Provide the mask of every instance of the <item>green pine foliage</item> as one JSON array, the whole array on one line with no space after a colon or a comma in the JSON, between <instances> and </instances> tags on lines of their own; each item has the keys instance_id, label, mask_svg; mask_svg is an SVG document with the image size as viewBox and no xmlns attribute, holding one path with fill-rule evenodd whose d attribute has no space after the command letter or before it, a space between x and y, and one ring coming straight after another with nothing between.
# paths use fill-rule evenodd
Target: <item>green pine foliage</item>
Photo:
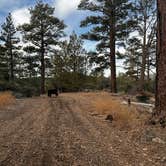
<instances>
[{"instance_id":1,"label":"green pine foliage","mask_svg":"<svg viewBox=\"0 0 166 166\"><path fill-rule=\"evenodd\" d=\"M24 40L31 43L34 47L34 53L36 53L40 62L41 88L42 95L45 91L45 84L46 66L46 62L45 57L46 59L46 54L48 55L51 51L53 46L55 46L59 43L59 39L64 36L64 30L65 26L63 22L54 16L54 8L48 5L50 4L45 4L41 1L38 1L34 8L30 8L30 16L31 14L30 23L28 24L24 24L21 28L21 29L23 33Z\"/></svg>"},{"instance_id":2,"label":"green pine foliage","mask_svg":"<svg viewBox=\"0 0 166 166\"><path fill-rule=\"evenodd\" d=\"M83 38L89 40L96 41L97 43L96 50L96 54L94 54L93 59L100 65L98 69L102 70L111 67L111 87L112 92L116 92L116 47L120 46L124 46L125 42L125 38L128 36L129 32L131 32L134 22L132 19L131 11L132 7L132 3L130 1L126 0L98 0L94 1L86 0L82 0L79 6L80 11L81 10L86 10L91 12L93 14L90 16L86 17L86 19L81 22L81 27L90 27L90 31L82 35Z\"/></svg>"},{"instance_id":3,"label":"green pine foliage","mask_svg":"<svg viewBox=\"0 0 166 166\"><path fill-rule=\"evenodd\" d=\"M5 61L2 63L5 64L5 71L7 66L8 70L5 77L9 79L11 81L13 81L16 75L16 68L18 60L18 56L20 47L18 46L19 40L19 39L16 35L16 31L17 33L15 26L14 26L11 14L10 12L9 14L6 18L6 22L2 25L2 31L0 35L0 40L5 50L5 53L1 53L3 54L3 60L1 61ZM1 70L3 68L2 66ZM3 49L2 47L1 49Z\"/></svg>"},{"instance_id":4,"label":"green pine foliage","mask_svg":"<svg viewBox=\"0 0 166 166\"><path fill-rule=\"evenodd\" d=\"M54 80L57 84L57 86L61 87L66 91L76 91L84 88L84 86L86 78L86 74L88 71L88 58L86 52L83 48L83 43L82 39L79 36L78 37L74 31L69 37L69 41L63 41L60 45L60 49L56 51L54 58L54 71L53 69Z\"/></svg>"},{"instance_id":5,"label":"green pine foliage","mask_svg":"<svg viewBox=\"0 0 166 166\"><path fill-rule=\"evenodd\" d=\"M136 81L138 81L140 77L141 63L141 56L142 56L141 52L142 48L140 39L133 37L127 40L127 42L126 53L125 51L124 58L125 58L124 65L125 67L124 68L126 71L126 75L132 79Z\"/></svg>"},{"instance_id":6,"label":"green pine foliage","mask_svg":"<svg viewBox=\"0 0 166 166\"><path fill-rule=\"evenodd\" d=\"M0 45L0 80L1 80L5 81L4 80L8 81L9 79L9 74L8 71L9 73L8 68L8 59L6 53L6 48L2 45Z\"/></svg>"},{"instance_id":7,"label":"green pine foliage","mask_svg":"<svg viewBox=\"0 0 166 166\"><path fill-rule=\"evenodd\" d=\"M23 48L24 52L23 60L24 68L23 73L24 71L24 76L31 79L32 78L36 78L39 74L39 66L40 68L39 61L39 57L37 53L35 52L38 50L34 50L36 49L32 46L27 46Z\"/></svg>"}]
</instances>

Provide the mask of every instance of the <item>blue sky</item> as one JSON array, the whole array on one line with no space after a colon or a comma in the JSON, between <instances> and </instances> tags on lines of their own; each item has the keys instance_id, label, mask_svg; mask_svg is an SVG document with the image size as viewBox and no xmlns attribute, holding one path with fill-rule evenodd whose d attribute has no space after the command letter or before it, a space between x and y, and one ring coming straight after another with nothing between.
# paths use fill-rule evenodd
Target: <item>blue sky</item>
<instances>
[{"instance_id":1,"label":"blue sky","mask_svg":"<svg viewBox=\"0 0 166 166\"><path fill-rule=\"evenodd\" d=\"M55 16L56 16L62 20L64 20L64 21L67 26L67 27L65 30L67 34L68 35L72 33L74 29L78 35L79 35L83 33L88 30L85 28L81 28L79 27L80 23L80 21L84 19L87 15L88 13L84 11L78 11L77 9L78 3L79 5L80 0L43 0L43 2L49 3L51 6L55 8ZM14 22L16 26L20 24L22 24L29 21L29 17L28 8L34 6L36 2L36 0L0 0L0 25L2 25L5 20L5 19L9 12L11 12L13 16ZM94 50L95 48L95 44L94 42L86 41L84 43L84 47L88 50Z\"/></svg>"}]
</instances>

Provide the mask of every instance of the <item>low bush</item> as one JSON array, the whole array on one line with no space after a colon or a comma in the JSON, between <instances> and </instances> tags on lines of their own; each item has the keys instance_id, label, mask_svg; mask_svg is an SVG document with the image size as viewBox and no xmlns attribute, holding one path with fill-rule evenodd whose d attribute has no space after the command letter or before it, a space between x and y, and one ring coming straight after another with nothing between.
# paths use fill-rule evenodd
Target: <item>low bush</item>
<instances>
[{"instance_id":1,"label":"low bush","mask_svg":"<svg viewBox=\"0 0 166 166\"><path fill-rule=\"evenodd\" d=\"M101 114L112 115L113 117L113 121L115 121L124 126L132 124L132 122L136 123L137 117L136 112L134 107L121 104L120 101L116 100L111 97L102 96L104 97L100 98L96 98L93 103L95 111L96 111Z\"/></svg>"},{"instance_id":2,"label":"low bush","mask_svg":"<svg viewBox=\"0 0 166 166\"><path fill-rule=\"evenodd\" d=\"M136 100L137 98L138 102L147 103L149 100L150 99L149 96L145 95L138 95L137 97L136 95Z\"/></svg>"},{"instance_id":3,"label":"low bush","mask_svg":"<svg viewBox=\"0 0 166 166\"><path fill-rule=\"evenodd\" d=\"M13 93L6 91L8 92L1 92L0 95L0 108L10 104L14 102L15 98L12 94Z\"/></svg>"}]
</instances>

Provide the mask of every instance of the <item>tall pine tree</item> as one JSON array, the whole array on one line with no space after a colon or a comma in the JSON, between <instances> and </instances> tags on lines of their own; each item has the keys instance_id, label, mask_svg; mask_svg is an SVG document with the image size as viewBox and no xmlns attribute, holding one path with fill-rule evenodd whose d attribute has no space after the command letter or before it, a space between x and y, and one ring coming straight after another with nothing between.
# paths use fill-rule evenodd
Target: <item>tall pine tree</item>
<instances>
[{"instance_id":1,"label":"tall pine tree","mask_svg":"<svg viewBox=\"0 0 166 166\"><path fill-rule=\"evenodd\" d=\"M82 39L79 36L78 37L74 31L69 37L69 41L63 41L60 45L60 49L58 50L56 50L54 60L54 73L56 76L56 72L58 76L58 71L60 72L59 74L63 72L79 73L84 74L87 72L85 68L86 68L87 62L86 50L83 47L83 43Z\"/></svg>"},{"instance_id":2,"label":"tall pine tree","mask_svg":"<svg viewBox=\"0 0 166 166\"><path fill-rule=\"evenodd\" d=\"M8 64L8 70L9 76L9 80L12 81L14 80L16 66L17 62L18 52L19 48L17 44L19 43L19 39L20 38L16 37L16 31L17 33L15 26L14 26L11 13L10 12L6 19L6 21L2 26L2 31L0 37L1 42L3 43L6 50L5 53L5 59L7 60Z\"/></svg>"},{"instance_id":3,"label":"tall pine tree","mask_svg":"<svg viewBox=\"0 0 166 166\"><path fill-rule=\"evenodd\" d=\"M133 23L130 9L132 8L132 5L130 1L126 0L98 0L94 1L88 0L82 0L79 6L80 11L81 10L88 10L94 13L94 15L90 16L89 16L84 20L81 23L81 27L87 27L87 26L91 27L91 30L87 33L83 35L84 38L90 40L97 41L97 51L96 55L98 55L99 60L95 60L101 63L102 64L101 68L111 68L111 91L113 92L117 92L116 79L116 46L120 46L124 45L124 41L125 37L129 34L131 26ZM100 62L103 61L102 63Z\"/></svg>"},{"instance_id":4,"label":"tall pine tree","mask_svg":"<svg viewBox=\"0 0 166 166\"><path fill-rule=\"evenodd\" d=\"M25 41L30 42L34 45L34 53L35 51L38 55L40 60L41 66L41 94L44 94L45 92L45 77L46 59L45 61L46 52L49 53L50 49L52 49L52 46L54 46L58 44L58 40L63 36L64 36L64 32L63 31L65 27L64 23L54 16L54 8L51 7L47 4L45 4L41 1L39 1L35 6L35 7L30 9L30 16L31 14L30 22L29 24L25 24L22 26L22 30L24 34L24 37Z\"/></svg>"},{"instance_id":5,"label":"tall pine tree","mask_svg":"<svg viewBox=\"0 0 166 166\"><path fill-rule=\"evenodd\" d=\"M127 46L126 51L124 55L125 60L124 63L127 76L128 76L133 79L137 81L138 81L140 77L141 63L141 55L142 57L141 51L142 47L141 44L141 40L137 38L133 37L127 40Z\"/></svg>"},{"instance_id":6,"label":"tall pine tree","mask_svg":"<svg viewBox=\"0 0 166 166\"><path fill-rule=\"evenodd\" d=\"M6 55L6 48L2 45L0 45L0 79L5 81L9 81L9 77L8 64L8 59Z\"/></svg>"},{"instance_id":7,"label":"tall pine tree","mask_svg":"<svg viewBox=\"0 0 166 166\"><path fill-rule=\"evenodd\" d=\"M78 91L78 86L80 89L82 84L83 84L82 80L85 76L87 72L87 70L88 58L87 58L85 49L83 47L83 43L82 39L79 36L78 37L74 31L69 37L69 41L63 41L60 46L60 49L55 52L54 61L54 68L53 72L56 82L58 82L58 85L63 86L65 85L67 87L71 90L77 89Z\"/></svg>"},{"instance_id":8,"label":"tall pine tree","mask_svg":"<svg viewBox=\"0 0 166 166\"><path fill-rule=\"evenodd\" d=\"M84 59L86 57L82 55L84 54L85 56L85 52L86 52L83 48L83 43L82 39L79 36L78 37L74 31L70 36L70 37L68 45L68 53L70 57L70 64L72 72L74 73L78 72L79 73L82 69L83 67L84 69Z\"/></svg>"},{"instance_id":9,"label":"tall pine tree","mask_svg":"<svg viewBox=\"0 0 166 166\"><path fill-rule=\"evenodd\" d=\"M138 32L138 38L142 38L142 49L141 72L139 89L142 90L143 90L143 86L145 81L146 75L146 68L147 70L148 76L146 77L149 77L150 67L150 59L151 59L150 55L152 51L155 47L156 33L156 22L157 24L156 17L156 5L155 0L136 0L134 4L135 8L135 12L136 16L137 24L136 28Z\"/></svg>"}]
</instances>

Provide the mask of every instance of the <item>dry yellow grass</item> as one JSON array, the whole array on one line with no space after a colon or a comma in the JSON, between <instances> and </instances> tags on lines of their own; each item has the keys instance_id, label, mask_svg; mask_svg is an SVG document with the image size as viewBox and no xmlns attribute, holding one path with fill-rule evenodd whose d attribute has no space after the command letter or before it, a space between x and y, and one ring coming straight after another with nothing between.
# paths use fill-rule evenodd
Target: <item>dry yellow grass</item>
<instances>
[{"instance_id":1,"label":"dry yellow grass","mask_svg":"<svg viewBox=\"0 0 166 166\"><path fill-rule=\"evenodd\" d=\"M107 115L111 114L113 117L113 122L116 122L117 125L124 126L124 127L129 126L133 126L133 127L140 124L141 120L140 120L141 118L138 119L139 116L138 112L134 106L130 106L122 104L122 99L120 96L112 95L110 94L112 93L104 92L93 92L85 93L87 92L83 92L81 93L75 93L65 94L66 96L67 94L70 99L71 97L74 99L78 102L83 103L81 104L89 105L88 108L89 111L92 111L98 114L102 114L107 116Z\"/></svg>"},{"instance_id":2,"label":"dry yellow grass","mask_svg":"<svg viewBox=\"0 0 166 166\"><path fill-rule=\"evenodd\" d=\"M120 124L124 125L128 125L133 124L133 121L136 125L138 115L137 114L134 107L126 105L121 104L121 101L114 98L108 95L104 94L103 94L99 97L94 98L93 103L96 113L97 112L100 114L107 114L105 115L111 114L113 116L114 120Z\"/></svg>"},{"instance_id":3,"label":"dry yellow grass","mask_svg":"<svg viewBox=\"0 0 166 166\"><path fill-rule=\"evenodd\" d=\"M0 95L0 108L1 108L14 102L15 99L11 92L7 92L9 91L5 92L1 92Z\"/></svg>"}]
</instances>

